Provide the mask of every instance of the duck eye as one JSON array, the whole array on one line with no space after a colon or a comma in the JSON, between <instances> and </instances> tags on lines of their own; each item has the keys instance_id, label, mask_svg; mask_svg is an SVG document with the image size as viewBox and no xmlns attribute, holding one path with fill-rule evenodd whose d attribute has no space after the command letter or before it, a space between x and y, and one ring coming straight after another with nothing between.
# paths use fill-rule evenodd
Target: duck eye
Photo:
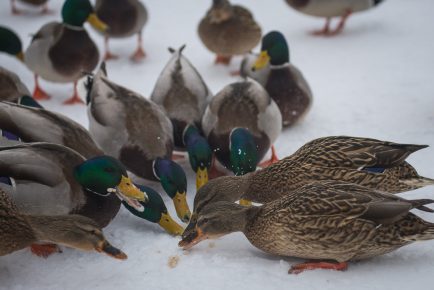
<instances>
[{"instance_id":1,"label":"duck eye","mask_svg":"<svg viewBox=\"0 0 434 290\"><path fill-rule=\"evenodd\" d=\"M107 167L103 170L109 173L113 173L115 171L113 167Z\"/></svg>"}]
</instances>

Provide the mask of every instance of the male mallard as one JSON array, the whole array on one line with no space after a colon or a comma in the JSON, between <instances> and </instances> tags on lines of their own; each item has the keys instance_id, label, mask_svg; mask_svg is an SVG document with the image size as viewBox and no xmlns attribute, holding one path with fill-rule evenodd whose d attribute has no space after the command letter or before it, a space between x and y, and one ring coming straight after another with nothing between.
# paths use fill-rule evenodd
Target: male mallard
<instances>
[{"instance_id":1,"label":"male mallard","mask_svg":"<svg viewBox=\"0 0 434 290\"><path fill-rule=\"evenodd\" d=\"M173 128L170 120L158 105L138 94L114 83L107 78L104 63L94 77L88 77L87 88L87 97L90 132L94 139L106 153L116 157L126 166L129 171L142 178L160 181L161 185L174 202L178 217L185 222L189 221L190 213L186 199L187 180L183 169L177 164L171 160L173 149Z\"/></svg>"},{"instance_id":2,"label":"male mallard","mask_svg":"<svg viewBox=\"0 0 434 290\"><path fill-rule=\"evenodd\" d=\"M200 75L187 58L182 55L185 45L183 45L178 50L168 49L172 53L172 57L166 65L157 81L151 96L151 100L163 107L171 120L174 128L174 144L177 149L187 149L191 166L196 173L196 183L198 188L208 181L208 170L211 166L212 152L205 138L201 135L199 130L202 117L209 101L212 96L207 86Z\"/></svg>"},{"instance_id":3,"label":"male mallard","mask_svg":"<svg viewBox=\"0 0 434 290\"><path fill-rule=\"evenodd\" d=\"M97 17L89 0L66 0L62 9L62 16L63 22L51 22L45 25L34 35L30 44L25 53L25 60L26 64L35 74L35 88L33 97L38 100L48 99L51 97L39 87L38 76L50 81L65 83L74 82L74 95L63 104L81 103L82 101L78 95L76 87L77 80L83 76L83 71L90 72L95 68L99 60L99 53L97 47L88 34L83 25L87 20L94 26L103 31L107 29L107 25Z\"/></svg>"},{"instance_id":4,"label":"male mallard","mask_svg":"<svg viewBox=\"0 0 434 290\"><path fill-rule=\"evenodd\" d=\"M20 0L20 2L34 6L42 6L42 8L41 13L46 14L50 12L50 11L47 4L48 0ZM21 11L17 8L15 2L17 1L15 0L10 0L11 2L11 8L12 14L19 15L17 14L21 14Z\"/></svg>"},{"instance_id":5,"label":"male mallard","mask_svg":"<svg viewBox=\"0 0 434 290\"><path fill-rule=\"evenodd\" d=\"M339 34L343 29L346 21L352 13L364 11L374 7L384 0L334 0L330 1L316 0L286 0L289 6L302 13L313 16L326 18L326 22L324 28L318 31L314 31L314 35L324 35L329 36ZM335 30L330 30L330 19L333 17L342 17Z\"/></svg>"},{"instance_id":6,"label":"male mallard","mask_svg":"<svg viewBox=\"0 0 434 290\"><path fill-rule=\"evenodd\" d=\"M15 205L11 200L7 193L0 189L0 236L2 237L0 241L0 256L6 255L13 252L33 245L37 242L48 242L56 244L60 244L86 251L94 250L101 252L118 259L127 259L127 255L120 250L114 247L105 239L99 226L92 220L83 216L77 215L28 215L20 213Z\"/></svg>"},{"instance_id":7,"label":"male mallard","mask_svg":"<svg viewBox=\"0 0 434 290\"><path fill-rule=\"evenodd\" d=\"M410 210L417 209L429 212L434 212L423 205L434 203L431 199L408 200L393 195L381 193L358 185L333 181L329 182L315 182L289 192L279 199L261 206L244 207L237 204L223 201L207 205L198 219L194 234L179 243L185 250L205 239L213 238L239 231L243 232L251 244L259 249L271 254L318 260L292 266L288 273L299 273L305 270L323 269L346 270L348 261L370 258L390 252L415 241L429 240L434 239L434 224L426 221L413 214ZM328 262L332 260L338 263Z\"/></svg>"},{"instance_id":8,"label":"male mallard","mask_svg":"<svg viewBox=\"0 0 434 290\"><path fill-rule=\"evenodd\" d=\"M209 104L202 119L202 127L205 135L212 149L214 150L216 158L222 165L231 170L237 175L241 175L255 170L258 163L265 155L279 135L282 129L281 122L281 115L277 106L260 84L252 80L246 80L246 81L233 83L225 87L218 93L214 97ZM273 150L272 160L275 161L276 158Z\"/></svg>"},{"instance_id":9,"label":"male mallard","mask_svg":"<svg viewBox=\"0 0 434 290\"><path fill-rule=\"evenodd\" d=\"M0 26L0 51L11 55L15 57L21 61L24 61L24 55L22 47L22 43L19 37L15 32L8 28L3 26Z\"/></svg>"},{"instance_id":10,"label":"male mallard","mask_svg":"<svg viewBox=\"0 0 434 290\"><path fill-rule=\"evenodd\" d=\"M105 60L117 58L117 56L110 53L108 43L110 38L125 38L137 34L138 36L138 46L136 51L131 57L132 60L139 61L146 56L142 46L142 30L148 19L148 13L144 5L138 0L128 0L124 1L112 0L96 0L95 7L95 11L98 17L105 23L107 23L110 28L109 30L103 32L105 39Z\"/></svg>"},{"instance_id":11,"label":"male mallard","mask_svg":"<svg viewBox=\"0 0 434 290\"><path fill-rule=\"evenodd\" d=\"M308 84L298 68L289 62L289 49L284 36L280 32L272 31L265 35L262 40L261 52L251 69L255 71L265 69L267 75L247 72L247 75L255 79L262 84L269 94L272 99L277 103L282 115L283 126L288 126L292 125L303 117L308 111L311 105L312 99L312 93ZM243 66L241 70L243 74Z\"/></svg>"},{"instance_id":12,"label":"male mallard","mask_svg":"<svg viewBox=\"0 0 434 290\"><path fill-rule=\"evenodd\" d=\"M6 101L17 102L23 95L30 96L30 92L26 86L15 73L6 69L6 68L0 66L0 101Z\"/></svg>"},{"instance_id":13,"label":"male mallard","mask_svg":"<svg viewBox=\"0 0 434 290\"><path fill-rule=\"evenodd\" d=\"M213 4L199 24L198 31L200 37L205 46L211 51L217 54L216 63L229 64L232 56L244 54L248 52L259 43L261 36L261 29L254 19L250 11L244 7L237 5L231 5L228 0L213 0Z\"/></svg>"},{"instance_id":14,"label":"male mallard","mask_svg":"<svg viewBox=\"0 0 434 290\"><path fill-rule=\"evenodd\" d=\"M210 203L218 201L236 201L241 198L261 203L269 202L277 199L284 195L312 182L323 180L334 180L357 184L371 189L389 193L397 193L415 189L434 184L434 180L419 176L414 168L404 160L411 154L428 146L424 145L401 144L365 138L341 136L333 136L316 139L307 143L290 156L286 157L266 168L243 176L227 177L222 177L211 181L200 189L195 196L193 214L190 223L185 232L185 236L193 227L204 206Z\"/></svg>"},{"instance_id":15,"label":"male mallard","mask_svg":"<svg viewBox=\"0 0 434 290\"><path fill-rule=\"evenodd\" d=\"M103 151L97 146L86 129L74 121L63 115L40 108L31 108L10 103L0 102L0 132L10 138L11 134L16 136L15 140L20 140L26 142L48 142L66 146L76 151L88 159L104 155ZM131 206L127 207L132 213L152 222L157 222L168 232L172 234L180 234L180 227L169 215L162 199L154 194L151 188L135 185L149 197L146 201L138 201L143 208L143 213L141 207L135 208ZM31 101L26 98L22 98L20 102L28 104ZM153 212L153 217L147 218L148 212ZM154 220L159 213L159 220ZM148 191L152 191L151 195Z\"/></svg>"}]
</instances>

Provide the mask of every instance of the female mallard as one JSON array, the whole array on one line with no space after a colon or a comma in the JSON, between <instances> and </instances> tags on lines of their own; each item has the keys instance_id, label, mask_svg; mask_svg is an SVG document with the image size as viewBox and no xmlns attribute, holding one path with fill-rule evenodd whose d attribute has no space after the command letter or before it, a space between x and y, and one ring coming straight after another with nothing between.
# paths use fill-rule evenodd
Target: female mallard
<instances>
[{"instance_id":1,"label":"female mallard","mask_svg":"<svg viewBox=\"0 0 434 290\"><path fill-rule=\"evenodd\" d=\"M187 180L183 169L177 164L171 160L173 149L173 128L170 120L158 105L138 94L112 82L107 78L104 63L97 74L93 77L89 77L86 85L87 89L87 97L90 132L94 139L106 153L117 158L126 166L129 171L142 178L160 181L161 185L174 202L178 217L185 222L189 221L190 213L186 199Z\"/></svg>"},{"instance_id":2,"label":"female mallard","mask_svg":"<svg viewBox=\"0 0 434 290\"><path fill-rule=\"evenodd\" d=\"M277 199L288 193L313 182L323 180L334 180L357 184L371 189L389 193L397 193L411 190L434 184L434 180L419 176L415 169L409 164L405 160L410 154L428 146L424 145L401 144L365 138L338 136L332 136L313 140L303 146L293 154L261 170L243 176L223 177L213 180L199 190L195 197L192 217L185 233L186 235L192 229L203 207L212 202L224 200L233 202L241 198L261 203L269 202Z\"/></svg>"},{"instance_id":3,"label":"female mallard","mask_svg":"<svg viewBox=\"0 0 434 290\"><path fill-rule=\"evenodd\" d=\"M0 257L30 246L33 249L38 248L36 242L49 242L55 244L62 244L74 248L87 251L94 250L98 252L102 252L116 259L127 259L127 255L120 250L114 247L105 239L99 226L92 220L83 216L77 215L28 215L20 213L15 205L11 200L7 193L0 189L0 236L2 237L0 241Z\"/></svg>"},{"instance_id":4,"label":"female mallard","mask_svg":"<svg viewBox=\"0 0 434 290\"><path fill-rule=\"evenodd\" d=\"M26 86L15 73L6 69L6 68L0 66L0 101L7 101L16 102L23 96L31 96L30 92Z\"/></svg>"},{"instance_id":5,"label":"female mallard","mask_svg":"<svg viewBox=\"0 0 434 290\"><path fill-rule=\"evenodd\" d=\"M136 51L131 57L132 60L139 61L146 56L142 46L142 30L148 19L148 13L144 5L138 0L128 0L124 1L112 0L96 0L95 7L95 12L100 19L110 27L110 29L103 32L105 39L105 60L118 58L117 56L110 53L108 43L110 38L125 38L137 34L138 36L138 46Z\"/></svg>"},{"instance_id":6,"label":"female mallard","mask_svg":"<svg viewBox=\"0 0 434 290\"><path fill-rule=\"evenodd\" d=\"M231 170L237 175L242 175L252 171L256 170L257 165L263 158L269 149L280 134L282 127L281 115L277 106L260 84L255 81L246 80L246 81L234 83L225 87L218 93L214 97L209 104L202 119L202 127L205 135L212 149L214 150L216 158L223 166ZM276 157L273 150L272 162L276 161Z\"/></svg>"},{"instance_id":7,"label":"female mallard","mask_svg":"<svg viewBox=\"0 0 434 290\"><path fill-rule=\"evenodd\" d=\"M261 29L254 19L250 11L244 7L237 5L231 5L228 0L213 0L213 4L199 24L198 31L201 40L208 49L217 55L215 63L229 64L232 56L244 54L248 52L258 44L261 38Z\"/></svg>"},{"instance_id":8,"label":"female mallard","mask_svg":"<svg viewBox=\"0 0 434 290\"><path fill-rule=\"evenodd\" d=\"M201 120L207 105L212 95L202 78L195 68L182 53L186 45L182 45L178 50L168 49L172 53L172 57L162 71L151 96L151 100L160 105L164 108L173 125L174 131L174 143L176 148L182 150L187 150L192 168L196 173L196 182L198 189L208 181L208 170L211 166L212 152L205 138L200 134Z\"/></svg>"},{"instance_id":9,"label":"female mallard","mask_svg":"<svg viewBox=\"0 0 434 290\"><path fill-rule=\"evenodd\" d=\"M341 33L347 20L352 13L364 11L374 7L384 0L333 0L329 1L317 0L286 0L289 6L302 13L313 16L326 18L325 27L321 30L312 32L315 35L322 35L331 36ZM332 17L341 17L340 22L334 30L330 30L330 21Z\"/></svg>"},{"instance_id":10,"label":"female mallard","mask_svg":"<svg viewBox=\"0 0 434 290\"><path fill-rule=\"evenodd\" d=\"M272 31L265 35L262 40L261 52L251 69L255 71L264 69L266 72L265 74L255 73L251 73L247 70L247 75L255 79L262 84L269 94L272 99L277 103L282 115L283 126L290 126L294 124L304 116L308 111L311 105L312 99L312 93L308 84L298 68L293 65L289 62L289 49L284 36L280 32ZM243 73L243 68L240 69Z\"/></svg>"},{"instance_id":11,"label":"female mallard","mask_svg":"<svg viewBox=\"0 0 434 290\"><path fill-rule=\"evenodd\" d=\"M46 14L50 12L50 11L47 4L48 0L20 0L20 2L34 6L42 6L41 14ZM11 2L11 8L12 14L18 15L22 13L21 12L16 6L16 0L10 0Z\"/></svg>"},{"instance_id":12,"label":"female mallard","mask_svg":"<svg viewBox=\"0 0 434 290\"><path fill-rule=\"evenodd\" d=\"M408 200L389 194L384 194L358 185L333 181L308 184L295 190L274 201L258 207L245 207L229 202L219 202L208 205L198 219L194 233L179 243L185 250L205 239L217 237L234 232L242 231L251 244L259 249L271 254L317 260L292 266L288 273L299 273L305 270L323 269L346 270L348 261L364 259L385 254L416 241L429 240L434 239L434 224L426 221L413 214L409 210L418 209L429 212L434 212L423 205L434 203L431 199ZM338 263L328 262L332 260Z\"/></svg>"},{"instance_id":13,"label":"female mallard","mask_svg":"<svg viewBox=\"0 0 434 290\"><path fill-rule=\"evenodd\" d=\"M99 60L99 53L95 44L89 36L83 25L86 20L99 29L103 31L107 29L107 25L96 16L89 0L66 0L62 9L62 16L63 22L51 22L43 26L33 37L30 45L25 52L25 60L27 67L35 73L35 88L33 96L37 100L49 99L51 97L39 87L38 76L50 81L65 83L74 82L74 93L72 97L64 102L64 104L83 103L78 95L76 87L77 80L83 76L83 72L91 72L96 66Z\"/></svg>"},{"instance_id":14,"label":"female mallard","mask_svg":"<svg viewBox=\"0 0 434 290\"><path fill-rule=\"evenodd\" d=\"M94 158L105 154L96 144L92 139L88 131L79 124L63 115L40 108L31 108L10 103L0 102L0 131L10 138L11 134L15 135L16 139L26 142L48 142L66 146L76 151L87 159ZM143 192L147 194L148 198L146 201L139 201L141 206L137 209L132 206L127 207L132 213L152 222L157 222L168 232L172 234L180 234L181 228L169 215L162 199L157 194L156 196L151 188L135 185ZM39 129L44 127L44 130Z\"/></svg>"}]
</instances>

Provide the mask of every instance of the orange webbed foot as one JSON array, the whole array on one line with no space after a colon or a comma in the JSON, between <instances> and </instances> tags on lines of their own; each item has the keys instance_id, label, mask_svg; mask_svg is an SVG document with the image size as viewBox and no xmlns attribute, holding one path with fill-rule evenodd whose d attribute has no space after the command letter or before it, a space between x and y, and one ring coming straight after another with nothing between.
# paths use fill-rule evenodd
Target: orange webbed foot
<instances>
[{"instance_id":1,"label":"orange webbed foot","mask_svg":"<svg viewBox=\"0 0 434 290\"><path fill-rule=\"evenodd\" d=\"M231 60L232 56L229 56L217 55L215 60L215 64L218 64L229 65Z\"/></svg>"},{"instance_id":2,"label":"orange webbed foot","mask_svg":"<svg viewBox=\"0 0 434 290\"><path fill-rule=\"evenodd\" d=\"M146 56L146 54L142 47L140 45L135 52L131 55L130 59L135 62L139 62L143 60Z\"/></svg>"},{"instance_id":3,"label":"orange webbed foot","mask_svg":"<svg viewBox=\"0 0 434 290\"><path fill-rule=\"evenodd\" d=\"M51 254L57 253L61 253L62 252L60 248L55 244L32 244L30 247L32 253L37 256L44 258L48 258Z\"/></svg>"},{"instance_id":4,"label":"orange webbed foot","mask_svg":"<svg viewBox=\"0 0 434 290\"><path fill-rule=\"evenodd\" d=\"M269 166L279 161L279 160L276 154L274 145L272 146L271 147L272 155L270 159L259 164L258 166L262 168L268 167Z\"/></svg>"},{"instance_id":5,"label":"orange webbed foot","mask_svg":"<svg viewBox=\"0 0 434 290\"><path fill-rule=\"evenodd\" d=\"M33 98L38 101L48 100L51 99L51 96L43 90L38 86L36 86L33 93Z\"/></svg>"},{"instance_id":6,"label":"orange webbed foot","mask_svg":"<svg viewBox=\"0 0 434 290\"><path fill-rule=\"evenodd\" d=\"M298 274L303 272L307 270L324 269L334 270L339 271L343 271L347 270L348 266L349 265L345 262L338 263L326 262L307 262L299 264L293 266L289 269L288 274Z\"/></svg>"}]
</instances>

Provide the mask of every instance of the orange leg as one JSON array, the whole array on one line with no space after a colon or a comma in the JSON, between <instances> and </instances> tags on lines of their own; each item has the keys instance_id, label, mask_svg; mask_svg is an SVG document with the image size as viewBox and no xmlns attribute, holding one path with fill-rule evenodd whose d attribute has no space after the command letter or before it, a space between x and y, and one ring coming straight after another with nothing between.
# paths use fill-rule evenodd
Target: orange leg
<instances>
[{"instance_id":1,"label":"orange leg","mask_svg":"<svg viewBox=\"0 0 434 290\"><path fill-rule=\"evenodd\" d=\"M39 84L38 77L35 73L34 77L35 81L35 86L33 94L33 98L36 100L46 100L51 99L51 96L47 94L44 90L42 90Z\"/></svg>"},{"instance_id":2,"label":"orange leg","mask_svg":"<svg viewBox=\"0 0 434 290\"><path fill-rule=\"evenodd\" d=\"M135 62L139 62L141 61L146 57L146 53L144 51L142 44L142 35L141 30L138 35L138 46L136 50L131 56L130 58Z\"/></svg>"},{"instance_id":3,"label":"orange leg","mask_svg":"<svg viewBox=\"0 0 434 290\"><path fill-rule=\"evenodd\" d=\"M77 81L75 81L74 84L74 93L72 97L62 103L65 105L80 104L84 104L84 101L79 97L77 89Z\"/></svg>"},{"instance_id":4,"label":"orange leg","mask_svg":"<svg viewBox=\"0 0 434 290\"><path fill-rule=\"evenodd\" d=\"M236 71L232 71L231 70L230 75L236 77L237 76L241 76L241 74L240 70L234 70Z\"/></svg>"},{"instance_id":5,"label":"orange leg","mask_svg":"<svg viewBox=\"0 0 434 290\"><path fill-rule=\"evenodd\" d=\"M346 21L351 14L351 12L349 9L341 18L341 19L338 25L335 30L331 32L327 35L332 36L333 36L338 34L342 32L345 25Z\"/></svg>"},{"instance_id":6,"label":"orange leg","mask_svg":"<svg viewBox=\"0 0 434 290\"><path fill-rule=\"evenodd\" d=\"M109 39L106 35L105 40L105 50L104 61L112 60L117 59L118 59L118 56L114 54L111 53L109 47Z\"/></svg>"},{"instance_id":7,"label":"orange leg","mask_svg":"<svg viewBox=\"0 0 434 290\"><path fill-rule=\"evenodd\" d=\"M187 157L185 155L181 154L173 153L172 156L172 161L183 160L185 160Z\"/></svg>"},{"instance_id":8,"label":"orange leg","mask_svg":"<svg viewBox=\"0 0 434 290\"><path fill-rule=\"evenodd\" d=\"M330 32L330 18L326 18L326 21L324 26L323 29L319 30L313 31L312 34L317 36L328 35Z\"/></svg>"},{"instance_id":9,"label":"orange leg","mask_svg":"<svg viewBox=\"0 0 434 290\"><path fill-rule=\"evenodd\" d=\"M298 264L291 267L288 272L290 274L298 274L304 271L308 270L323 269L327 269L339 271L343 271L347 270L348 266L349 265L345 262L338 263L326 262L306 262L304 263Z\"/></svg>"},{"instance_id":10,"label":"orange leg","mask_svg":"<svg viewBox=\"0 0 434 290\"><path fill-rule=\"evenodd\" d=\"M15 0L11 0L11 11L13 15L20 15L22 12L16 7Z\"/></svg>"},{"instance_id":11,"label":"orange leg","mask_svg":"<svg viewBox=\"0 0 434 290\"><path fill-rule=\"evenodd\" d=\"M217 55L215 60L215 64L218 64L229 65L229 64L231 60L232 56L229 56Z\"/></svg>"},{"instance_id":12,"label":"orange leg","mask_svg":"<svg viewBox=\"0 0 434 290\"><path fill-rule=\"evenodd\" d=\"M215 156L213 156L211 168L209 169L208 176L210 180L219 177L227 175L225 173L220 171L217 169L215 164L216 164Z\"/></svg>"},{"instance_id":13,"label":"orange leg","mask_svg":"<svg viewBox=\"0 0 434 290\"><path fill-rule=\"evenodd\" d=\"M270 165L275 163L279 161L278 157L277 157L274 145L272 145L271 148L272 155L270 159L259 164L259 167L264 168L270 166Z\"/></svg>"},{"instance_id":14,"label":"orange leg","mask_svg":"<svg viewBox=\"0 0 434 290\"><path fill-rule=\"evenodd\" d=\"M54 253L60 253L62 252L59 247L55 244L32 244L30 247L32 253L39 257L48 258L48 256L49 256Z\"/></svg>"}]
</instances>

